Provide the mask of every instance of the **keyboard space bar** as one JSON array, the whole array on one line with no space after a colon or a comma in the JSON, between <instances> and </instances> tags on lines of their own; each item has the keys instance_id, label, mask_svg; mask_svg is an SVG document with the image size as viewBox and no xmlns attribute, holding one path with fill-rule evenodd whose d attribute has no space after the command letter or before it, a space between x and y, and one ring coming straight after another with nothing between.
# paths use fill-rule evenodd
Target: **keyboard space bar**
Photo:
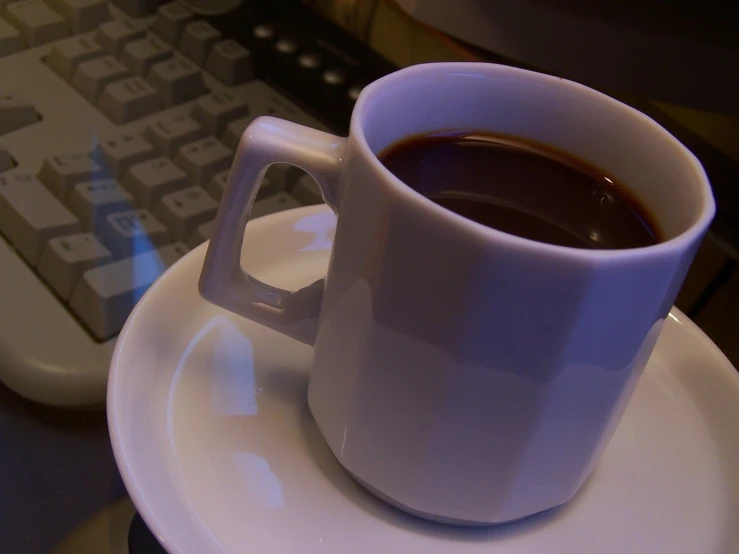
<instances>
[{"instance_id":1,"label":"keyboard space bar","mask_svg":"<svg viewBox=\"0 0 739 554\"><path fill-rule=\"evenodd\" d=\"M95 342L7 243L0 237L0 329L0 381L22 396L44 404L69 407L102 406L105 396L108 370L115 339L100 343Z\"/></svg>"}]
</instances>

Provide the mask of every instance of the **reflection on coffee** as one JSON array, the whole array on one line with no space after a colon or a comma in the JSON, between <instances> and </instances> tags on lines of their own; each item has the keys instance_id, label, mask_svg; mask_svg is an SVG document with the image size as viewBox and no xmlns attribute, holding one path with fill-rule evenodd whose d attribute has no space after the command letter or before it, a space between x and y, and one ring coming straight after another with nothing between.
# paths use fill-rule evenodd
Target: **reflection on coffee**
<instances>
[{"instance_id":1,"label":"reflection on coffee","mask_svg":"<svg viewBox=\"0 0 739 554\"><path fill-rule=\"evenodd\" d=\"M380 153L379 158L388 169L409 186L444 207L478 223L518 236L555 245L591 249L619 249L649 246L661 241L659 230L647 210L625 187L596 168L563 152L519 138L466 131L415 136L394 144Z\"/></svg>"}]
</instances>

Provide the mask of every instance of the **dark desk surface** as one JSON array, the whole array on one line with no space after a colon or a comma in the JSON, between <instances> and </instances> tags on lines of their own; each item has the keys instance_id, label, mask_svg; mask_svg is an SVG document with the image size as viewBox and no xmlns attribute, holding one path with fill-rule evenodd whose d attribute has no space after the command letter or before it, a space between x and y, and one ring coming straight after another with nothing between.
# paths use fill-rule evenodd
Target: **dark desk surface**
<instances>
[{"instance_id":1,"label":"dark desk surface","mask_svg":"<svg viewBox=\"0 0 739 554\"><path fill-rule=\"evenodd\" d=\"M38 406L22 399L0 384L0 554L48 554L69 534L98 511L112 502L125 496L125 491L112 454L104 411L86 412L70 412Z\"/></svg>"}]
</instances>

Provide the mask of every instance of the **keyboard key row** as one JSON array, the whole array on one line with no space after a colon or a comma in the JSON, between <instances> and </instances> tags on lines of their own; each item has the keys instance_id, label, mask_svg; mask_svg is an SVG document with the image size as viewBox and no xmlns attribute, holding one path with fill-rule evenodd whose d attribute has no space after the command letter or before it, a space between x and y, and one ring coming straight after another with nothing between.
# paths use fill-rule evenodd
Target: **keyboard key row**
<instances>
[{"instance_id":1,"label":"keyboard key row","mask_svg":"<svg viewBox=\"0 0 739 554\"><path fill-rule=\"evenodd\" d=\"M38 176L52 194L63 202L71 202L71 196L81 183L96 183L110 178L118 180L140 208L153 209L163 195L194 185L202 186L216 201L222 197L234 151L214 138L205 136L202 129L188 116L168 116L151 124L143 136L132 133L124 133L101 140L91 154L80 153L60 154L44 161ZM275 164L268 169L258 198L290 189L299 176L300 171L286 164ZM298 192L306 199L306 203L313 203L318 192L309 200L310 194ZM78 215L88 227L90 221L86 216ZM85 196L84 191L76 191L77 196ZM151 143L158 144L157 149Z\"/></svg>"},{"instance_id":2,"label":"keyboard key row","mask_svg":"<svg viewBox=\"0 0 739 554\"><path fill-rule=\"evenodd\" d=\"M102 141L91 155L77 153L54 156L44 161L38 177L55 200L61 200L72 213L83 230L101 234L110 215L131 210L136 207L154 211L173 236L180 240L187 240L198 225L216 216L217 201L200 186L208 184L217 173L227 173L234 153L211 136L191 142L180 148L173 161L165 157L159 157L148 142L136 134L122 134ZM106 246L116 252L116 247L103 240ZM223 174L222 179L225 187L226 178Z\"/></svg>"},{"instance_id":3,"label":"keyboard key row","mask_svg":"<svg viewBox=\"0 0 739 554\"><path fill-rule=\"evenodd\" d=\"M95 234L116 258L128 255L134 250L142 250L133 239L145 235L153 244L158 246L170 241L164 239L170 236L178 240L188 239L198 225L215 217L218 203L200 187L189 184L183 171L165 157L133 165L122 184L110 177L76 183L71 188L63 204L48 190L42 188L42 201L38 203L28 195L38 193L39 180L25 175L8 177L2 193L6 203L0 213L9 216L2 229L13 242L33 243L24 249L26 259L34 266L37 262L40 244L51 236L64 235L71 228L64 224L74 225L74 229ZM54 213L52 209L59 213L55 219L54 230L44 232L40 226L43 218ZM26 225L19 225L19 220L27 221ZM32 239L27 238L31 232L35 233ZM43 178L50 172L38 174ZM43 167L52 167L51 161Z\"/></svg>"},{"instance_id":4,"label":"keyboard key row","mask_svg":"<svg viewBox=\"0 0 739 554\"><path fill-rule=\"evenodd\" d=\"M163 107L170 107L193 99L203 94L205 90L201 72L190 62L181 58L177 58L155 64L149 73L148 81L144 81L141 77L130 77L131 73L127 67L111 56L106 56L76 63L69 58L64 59L52 54L48 61L58 73L65 78L76 65L72 78L72 85L89 101L97 106L113 123L122 124L155 113Z\"/></svg>"},{"instance_id":5,"label":"keyboard key row","mask_svg":"<svg viewBox=\"0 0 739 554\"><path fill-rule=\"evenodd\" d=\"M184 6L174 3L169 3L159 8L151 30L171 46L178 46L183 53L227 85L233 86L250 80L254 77L253 62L250 52L234 40L220 40L221 34L207 22L194 20L194 14Z\"/></svg>"},{"instance_id":6,"label":"keyboard key row","mask_svg":"<svg viewBox=\"0 0 739 554\"><path fill-rule=\"evenodd\" d=\"M207 185L215 175L230 168L234 152L212 137L206 137L189 142L180 147L174 157L174 163L167 157L160 157L151 144L139 135L132 133L124 133L101 141L91 155L80 153L64 154L48 158L42 165L39 176L53 195L65 202L70 199L70 195L80 183L104 181L106 176L119 179L132 194L139 205L149 208L163 195L176 188L182 188L188 184Z\"/></svg>"},{"instance_id":7,"label":"keyboard key row","mask_svg":"<svg viewBox=\"0 0 739 554\"><path fill-rule=\"evenodd\" d=\"M114 123L122 124L158 111L162 106L169 107L200 97L206 92L201 71L191 62L183 58L170 58L171 52L158 52L152 45L152 39L144 39L131 43L126 47L122 62L109 55L102 55L102 49L87 38L74 38L56 45L47 60L47 64L64 79L70 79L73 86L90 102L97 105ZM226 90L211 93L202 97L195 107L193 115L206 129L209 134L220 135L232 120L249 113L249 106L246 98ZM132 73L149 76L145 82L142 78L131 77Z\"/></svg>"},{"instance_id":8,"label":"keyboard key row","mask_svg":"<svg viewBox=\"0 0 739 554\"><path fill-rule=\"evenodd\" d=\"M164 41L152 35L147 36L132 24L119 21L111 21L102 26L98 33L102 46L88 37L72 37L56 43L46 60L47 65L62 78L66 80L91 103L96 105L113 123L123 124L154 113L160 110L202 97L193 110L193 117L201 123L209 134L220 136L232 121L249 113L247 99L228 90L215 92L205 96L206 88L200 68L192 61L174 54ZM253 77L250 52L234 41L207 42L209 69L225 82L237 84ZM196 21L186 27L186 31L192 26L204 37L209 33L206 22ZM202 63L201 56L194 51L182 51ZM106 51L120 51L120 60ZM183 40L189 35L184 33Z\"/></svg>"},{"instance_id":9,"label":"keyboard key row","mask_svg":"<svg viewBox=\"0 0 739 554\"><path fill-rule=\"evenodd\" d=\"M0 179L0 229L56 293L63 299L97 339L104 340L117 334L137 300L165 268L186 252L185 242L192 249L212 236L218 202L200 186L186 186L161 195L153 210L134 207L135 201L126 189L110 178L73 185L66 207L33 176L19 174ZM267 179L250 214L253 218L301 205L293 197L281 191L262 198L262 191L276 191ZM44 167L60 167L59 159L71 160L69 164L77 167L79 176L95 167L69 155L48 163ZM159 165L149 161L133 165L127 175L131 176L144 167L167 166L170 171L180 169L165 158L158 158ZM214 176L209 185L222 191L227 180L227 171L221 171ZM183 184L181 172L177 183Z\"/></svg>"}]
</instances>

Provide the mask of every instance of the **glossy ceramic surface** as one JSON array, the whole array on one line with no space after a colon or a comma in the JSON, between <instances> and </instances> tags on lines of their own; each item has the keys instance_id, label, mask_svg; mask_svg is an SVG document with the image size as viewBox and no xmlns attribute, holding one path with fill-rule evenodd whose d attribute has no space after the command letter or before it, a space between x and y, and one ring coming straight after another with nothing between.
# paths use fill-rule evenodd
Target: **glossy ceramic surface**
<instances>
[{"instance_id":1,"label":"glossy ceramic surface","mask_svg":"<svg viewBox=\"0 0 739 554\"><path fill-rule=\"evenodd\" d=\"M655 122L629 107L584 86L557 78L493 64L446 63L412 66L367 85L357 102L347 140L274 118L258 118L243 132L199 283L205 299L316 347L308 397L312 414L335 456L350 473L397 505L435 520L474 524L509 521L559 505L573 496L589 475L613 433L655 343L715 207L709 185L697 158ZM514 236L477 224L441 207L407 187L384 168L375 155L400 138L447 129L466 129L519 136L554 146L591 163L624 184L650 208L667 240L648 248L597 251L548 245ZM260 177L274 161L300 165L315 177L329 206L339 215L329 274L293 292L242 271L240 254L243 232Z\"/></svg>"},{"instance_id":2,"label":"glossy ceramic surface","mask_svg":"<svg viewBox=\"0 0 739 554\"><path fill-rule=\"evenodd\" d=\"M343 470L320 434L306 404L312 348L203 301L195 290L206 250L200 246L171 268L147 293L133 313L119 339L110 374L108 412L113 447L125 484L145 521L172 554L260 553L291 554L369 554L386 553L471 554L624 554L726 554L739 551L739 432L739 377L728 361L701 331L676 309L672 312L622 420L596 469L576 497L562 507L510 524L481 528L461 528L428 522L396 510L365 491ZM307 208L259 219L248 226L243 253L246 267L258 278L292 291L326 274L335 219L326 208Z\"/></svg>"}]
</instances>

